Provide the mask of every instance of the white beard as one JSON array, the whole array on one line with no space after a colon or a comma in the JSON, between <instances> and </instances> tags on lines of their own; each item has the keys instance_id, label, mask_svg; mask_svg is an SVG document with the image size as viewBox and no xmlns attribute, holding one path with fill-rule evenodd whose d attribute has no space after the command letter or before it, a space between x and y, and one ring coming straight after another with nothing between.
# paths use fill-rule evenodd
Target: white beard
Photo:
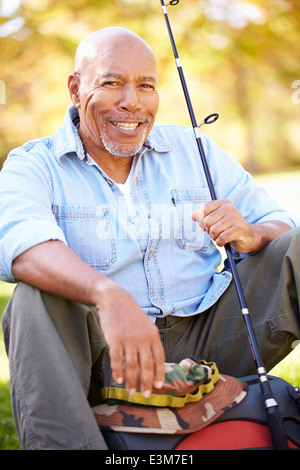
<instances>
[{"instance_id":1,"label":"white beard","mask_svg":"<svg viewBox=\"0 0 300 470\"><path fill-rule=\"evenodd\" d=\"M100 138L105 149L107 151L112 155L120 157L129 157L135 155L142 149L147 133L150 123L150 119L145 119L146 125L143 133L139 142L135 144L129 144L117 145L112 142L109 137L106 131L106 122L112 119L107 119L104 124L102 131L100 134Z\"/></svg>"}]
</instances>

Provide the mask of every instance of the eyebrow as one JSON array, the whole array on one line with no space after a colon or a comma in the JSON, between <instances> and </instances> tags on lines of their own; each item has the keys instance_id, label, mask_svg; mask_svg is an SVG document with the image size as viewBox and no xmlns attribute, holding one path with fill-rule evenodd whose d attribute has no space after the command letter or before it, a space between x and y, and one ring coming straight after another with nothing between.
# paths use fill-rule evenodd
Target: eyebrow
<instances>
[{"instance_id":1,"label":"eyebrow","mask_svg":"<svg viewBox=\"0 0 300 470\"><path fill-rule=\"evenodd\" d=\"M98 78L104 79L105 80L114 78L115 79L122 79L126 76L125 75L118 73L113 72L109 72L102 75ZM143 82L152 82L156 83L157 80L155 76L153 75L143 75L138 77L138 81Z\"/></svg>"}]
</instances>

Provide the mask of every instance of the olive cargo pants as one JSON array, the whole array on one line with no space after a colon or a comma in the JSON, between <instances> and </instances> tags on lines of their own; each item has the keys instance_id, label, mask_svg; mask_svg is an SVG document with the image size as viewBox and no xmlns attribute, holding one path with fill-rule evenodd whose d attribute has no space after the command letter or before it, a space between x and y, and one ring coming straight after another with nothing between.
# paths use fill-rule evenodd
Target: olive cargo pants
<instances>
[{"instance_id":1,"label":"olive cargo pants","mask_svg":"<svg viewBox=\"0 0 300 470\"><path fill-rule=\"evenodd\" d=\"M4 313L2 322L5 342L10 364L11 390L14 417L22 449L107 449L93 416L91 407L99 403L99 389L108 383L110 376L108 353L101 331L96 309L44 293L21 282L17 287ZM300 338L300 327L298 294L300 290L300 229L293 229L275 240L257 255L247 257L237 265L265 368L269 370L291 351L293 341ZM177 362L189 356L216 362L220 372L238 377L255 373L255 366L249 345L247 334L234 287L232 283L217 303L208 312L186 318L167 317L156 321L165 349L167 362Z\"/></svg>"}]
</instances>

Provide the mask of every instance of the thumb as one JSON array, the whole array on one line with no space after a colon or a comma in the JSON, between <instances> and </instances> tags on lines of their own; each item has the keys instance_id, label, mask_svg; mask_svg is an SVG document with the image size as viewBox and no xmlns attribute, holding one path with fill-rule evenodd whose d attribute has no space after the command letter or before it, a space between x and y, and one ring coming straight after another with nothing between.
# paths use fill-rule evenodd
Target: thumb
<instances>
[{"instance_id":1,"label":"thumb","mask_svg":"<svg viewBox=\"0 0 300 470\"><path fill-rule=\"evenodd\" d=\"M204 225L203 221L204 217L204 208L203 206L200 210L194 211L190 214L191 219L197 222L199 226L203 231L204 229Z\"/></svg>"}]
</instances>

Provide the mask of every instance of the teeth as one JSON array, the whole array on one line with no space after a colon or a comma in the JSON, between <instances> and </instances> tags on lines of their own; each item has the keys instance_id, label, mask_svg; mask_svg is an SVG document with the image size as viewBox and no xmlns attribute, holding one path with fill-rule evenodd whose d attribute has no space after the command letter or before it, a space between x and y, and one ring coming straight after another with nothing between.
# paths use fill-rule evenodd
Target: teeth
<instances>
[{"instance_id":1,"label":"teeth","mask_svg":"<svg viewBox=\"0 0 300 470\"><path fill-rule=\"evenodd\" d=\"M113 125L122 129L131 130L135 130L139 124L139 123L120 122L112 122Z\"/></svg>"}]
</instances>

